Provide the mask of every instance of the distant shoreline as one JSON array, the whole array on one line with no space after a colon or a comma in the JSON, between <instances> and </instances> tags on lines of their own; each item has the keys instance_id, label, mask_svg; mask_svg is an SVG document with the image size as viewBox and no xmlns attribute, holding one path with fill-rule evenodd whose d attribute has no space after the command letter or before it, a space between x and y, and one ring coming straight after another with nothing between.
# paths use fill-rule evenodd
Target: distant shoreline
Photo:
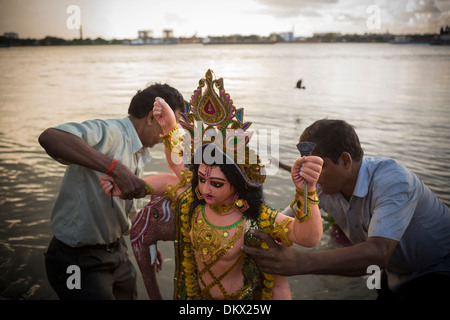
<instances>
[{"instance_id":1,"label":"distant shoreline","mask_svg":"<svg viewBox=\"0 0 450 320\"><path fill-rule=\"evenodd\" d=\"M185 45L212 46L226 46L253 45L257 46L267 44L275 45L279 44L296 45L318 45L322 44L327 45L363 44L372 45L380 44L405 45L426 45L426 46L435 44L436 43L418 42L401 43L383 42L286 42L264 43L252 43L248 42L236 43L224 43L213 43L209 44L195 43L182 43L176 44L181 46ZM147 44L141 45L119 44L80 44L74 45L70 44L50 45L4 45L0 44L0 49L15 48L59 47L98 47L102 46L121 47L158 47L173 46L174 44Z\"/></svg>"},{"instance_id":2,"label":"distant shoreline","mask_svg":"<svg viewBox=\"0 0 450 320\"><path fill-rule=\"evenodd\" d=\"M239 36L241 35L203 38L194 37L188 38L152 39L154 38L143 39L138 44L135 39L118 39L106 40L100 37L95 39L85 38L87 39L73 39L69 40L52 36L48 36L42 39L24 38L26 39L0 36L0 47L4 48L22 46L67 46L90 45L131 45L135 46L162 45L195 44L202 44L206 45L219 44L223 44L227 45L232 44L253 44L302 43L308 44L313 43L382 43L405 44L417 44L421 43L428 44L438 44L440 38L440 34L399 35L395 35L387 33L383 34L364 34L362 35L356 34L324 33L313 37L303 38L294 38L288 41L278 37L270 38L255 36Z\"/></svg>"}]
</instances>

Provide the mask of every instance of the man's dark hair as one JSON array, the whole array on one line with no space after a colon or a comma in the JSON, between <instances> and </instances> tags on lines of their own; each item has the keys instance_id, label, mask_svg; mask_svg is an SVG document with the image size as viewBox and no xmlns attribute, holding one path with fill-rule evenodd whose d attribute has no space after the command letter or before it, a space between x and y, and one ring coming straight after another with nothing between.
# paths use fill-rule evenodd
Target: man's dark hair
<instances>
[{"instance_id":1,"label":"man's dark hair","mask_svg":"<svg viewBox=\"0 0 450 320\"><path fill-rule=\"evenodd\" d=\"M140 119L146 117L149 112L153 110L153 105L156 97L160 97L164 99L174 111L179 110L184 112L184 101L183 97L178 90L174 88L167 84L155 83L142 90L139 90L132 99L128 110L128 114Z\"/></svg>"},{"instance_id":2,"label":"man's dark hair","mask_svg":"<svg viewBox=\"0 0 450 320\"><path fill-rule=\"evenodd\" d=\"M355 131L353 126L342 120L321 119L317 121L303 131L300 137L300 142L305 142L307 141L315 143L316 145L313 151L313 155L330 158L336 165L343 152L348 152L354 161L359 161L363 158L364 153L361 147L359 139Z\"/></svg>"}]
</instances>

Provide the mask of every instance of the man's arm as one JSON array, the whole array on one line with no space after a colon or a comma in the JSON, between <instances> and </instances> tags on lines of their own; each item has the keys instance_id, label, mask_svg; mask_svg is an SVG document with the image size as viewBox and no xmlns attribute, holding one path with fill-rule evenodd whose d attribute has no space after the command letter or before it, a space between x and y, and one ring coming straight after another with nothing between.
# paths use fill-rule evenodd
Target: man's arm
<instances>
[{"instance_id":1,"label":"man's arm","mask_svg":"<svg viewBox=\"0 0 450 320\"><path fill-rule=\"evenodd\" d=\"M179 137L180 133L177 131L179 130L184 133L181 128L176 130L177 121L175 114L173 111L164 99L158 97L155 99L153 112L156 119L160 125L163 131L163 135L166 135L175 129L177 133L173 133L169 140L173 139L179 143L179 148L176 148L176 150L171 150L165 146L165 152L166 160L170 169L172 170L181 181L182 177L180 172L185 169L182 155L178 155L177 152L181 149L182 141L177 141Z\"/></svg>"},{"instance_id":2,"label":"man's arm","mask_svg":"<svg viewBox=\"0 0 450 320\"><path fill-rule=\"evenodd\" d=\"M254 235L266 242L270 246L268 250L243 246L243 251L247 254L253 256L263 272L278 274L288 276L306 274L322 274L333 275L356 276L367 275L367 266L374 265L378 265L381 269L385 268L398 242L390 239L379 237L369 237L367 241L350 247L341 248L323 251L304 252L291 247L276 244L270 236L258 230L254 230Z\"/></svg>"},{"instance_id":3,"label":"man's arm","mask_svg":"<svg viewBox=\"0 0 450 320\"><path fill-rule=\"evenodd\" d=\"M39 137L39 142L49 155L57 159L61 159L67 162L79 165L84 167L101 172L105 172L111 163L112 159L94 149L82 139L74 135L64 131L52 128L48 128ZM110 175L114 178L115 181L122 191L122 199L140 198L145 196L146 192L146 187L142 180L135 176L129 168L119 162Z\"/></svg>"}]
</instances>

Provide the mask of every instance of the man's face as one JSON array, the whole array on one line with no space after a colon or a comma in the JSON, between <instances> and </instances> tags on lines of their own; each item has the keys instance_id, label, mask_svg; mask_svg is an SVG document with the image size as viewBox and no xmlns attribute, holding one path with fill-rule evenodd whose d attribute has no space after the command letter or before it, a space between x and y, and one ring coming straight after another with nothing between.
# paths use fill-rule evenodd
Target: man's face
<instances>
[{"instance_id":1,"label":"man's face","mask_svg":"<svg viewBox=\"0 0 450 320\"><path fill-rule=\"evenodd\" d=\"M163 141L162 140L160 136L160 135L164 134L163 133L162 129L158 122L154 118L152 124L153 125L148 126L144 135L145 139L142 142L144 147L153 147L157 144ZM178 122L180 118L181 110L176 109L174 113L177 121Z\"/></svg>"},{"instance_id":2,"label":"man's face","mask_svg":"<svg viewBox=\"0 0 450 320\"><path fill-rule=\"evenodd\" d=\"M336 193L341 192L345 184L347 175L342 158L340 157L336 165L328 156L323 158L324 161L321 174L319 178L318 183L325 194L332 194Z\"/></svg>"}]
</instances>

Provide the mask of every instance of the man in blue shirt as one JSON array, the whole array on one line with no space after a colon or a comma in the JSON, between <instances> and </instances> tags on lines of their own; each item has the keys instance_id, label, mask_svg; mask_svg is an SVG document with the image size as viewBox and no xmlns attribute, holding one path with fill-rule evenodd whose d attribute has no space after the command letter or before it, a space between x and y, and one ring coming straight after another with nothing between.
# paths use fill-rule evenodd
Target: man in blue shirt
<instances>
[{"instance_id":1,"label":"man in blue shirt","mask_svg":"<svg viewBox=\"0 0 450 320\"><path fill-rule=\"evenodd\" d=\"M154 84L137 93L132 99L128 111L128 116L122 119L88 120L81 123L66 123L46 130L39 136L39 142L49 155L64 164L68 164L51 217L51 225L54 236L46 253L46 272L51 285L61 299L134 299L137 295L135 271L127 255L127 249L123 236L130 228L130 214L133 210L137 211L133 198L143 198L147 193L147 188L141 177L146 163L150 161L149 149L161 141L162 128L155 117L153 106L156 98L160 97L167 101L177 115L184 109L184 101L182 95L174 88L166 84ZM105 196L99 184L99 177L106 172L112 176L122 192L122 199ZM81 284L70 283L71 273L67 271L74 266L79 268Z\"/></svg>"},{"instance_id":2,"label":"man in blue shirt","mask_svg":"<svg viewBox=\"0 0 450 320\"><path fill-rule=\"evenodd\" d=\"M315 122L303 132L300 138L300 142L309 141L316 144L312 154L322 157L324 162L317 189L321 208L332 216L354 246L325 251L303 252L274 244L264 235L255 231L263 240L269 243L270 249L266 251L244 247L244 252L253 255L264 272L287 275L306 274L328 274L352 276L367 275L368 267L373 265L385 270L387 277L387 284L383 282L378 298L418 299L443 298L442 292L447 292L450 284L450 211L415 174L392 159L379 157L369 158L363 157L363 151L353 127L344 121L323 119Z\"/></svg>"}]
</instances>

